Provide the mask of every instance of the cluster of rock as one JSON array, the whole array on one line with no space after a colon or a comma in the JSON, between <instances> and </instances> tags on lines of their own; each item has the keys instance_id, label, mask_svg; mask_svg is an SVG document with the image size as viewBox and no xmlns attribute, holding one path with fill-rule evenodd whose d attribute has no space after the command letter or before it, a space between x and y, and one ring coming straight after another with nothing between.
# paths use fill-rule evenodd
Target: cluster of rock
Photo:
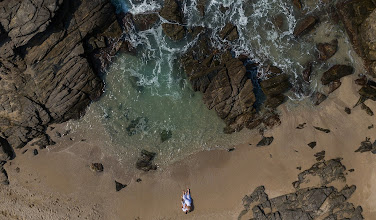
<instances>
[{"instance_id":1,"label":"cluster of rock","mask_svg":"<svg viewBox=\"0 0 376 220\"><path fill-rule=\"evenodd\" d=\"M100 49L113 47L114 43L120 36L122 31L117 23L115 12L110 0L48 0L22 1L2 0L0 5L0 133L3 151L5 146L20 148L34 138L41 137L40 141L35 143L43 147L53 143L45 133L47 126L52 123L59 123L71 119L79 118L84 112L89 103L99 98L103 91L103 83L99 75L101 69L95 68L96 62L92 59ZM106 54L113 55L112 51Z\"/></svg>"},{"instance_id":2,"label":"cluster of rock","mask_svg":"<svg viewBox=\"0 0 376 220\"><path fill-rule=\"evenodd\" d=\"M375 140L373 144L370 140L370 138L366 138L366 140L361 142L361 144L357 150L355 150L355 152L359 152L362 153L366 152L370 152L374 154L376 154L376 142Z\"/></svg>"},{"instance_id":3,"label":"cluster of rock","mask_svg":"<svg viewBox=\"0 0 376 220\"><path fill-rule=\"evenodd\" d=\"M347 219L359 220L363 219L361 206L356 207L351 203L347 201L352 195L356 189L355 185L349 186L346 185L343 189L339 190L332 186L325 186L329 183L339 178L343 178L344 167L338 159L328 161L324 161L316 164L311 168L299 174L299 179L303 176L307 176L307 173L320 175L322 182L320 187L302 188L297 187L295 192L279 196L271 199L265 192L264 186L257 187L250 195L246 195L243 199L244 210L239 215L238 220L244 219L265 220L271 219L290 220L299 220L322 219L326 220Z\"/></svg>"}]
</instances>

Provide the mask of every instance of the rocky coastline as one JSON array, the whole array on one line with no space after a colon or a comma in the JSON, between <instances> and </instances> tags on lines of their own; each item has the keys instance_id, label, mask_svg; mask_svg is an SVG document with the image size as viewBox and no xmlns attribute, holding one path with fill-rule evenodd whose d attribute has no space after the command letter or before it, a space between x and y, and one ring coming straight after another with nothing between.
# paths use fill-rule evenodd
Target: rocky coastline
<instances>
[{"instance_id":1,"label":"rocky coastline","mask_svg":"<svg viewBox=\"0 0 376 220\"><path fill-rule=\"evenodd\" d=\"M213 47L210 43L212 30L202 27L187 28L179 0L165 0L162 9L145 14L115 13L115 9L110 0L74 0L20 1L2 0L0 6L0 183L9 184L7 173L2 165L16 157L15 150L23 147L32 140L42 149L55 143L46 132L49 125L80 118L89 104L99 99L104 91L105 85L103 78L116 53L120 51L137 55L137 49L124 37L135 32L149 29L162 19L161 25L165 35L175 42L185 38L197 41L180 59L181 65L194 91L202 93L204 103L209 109L213 109L226 124L223 133L232 133L245 129L258 129L262 136L265 131L281 124L277 108L286 101L288 91L299 92L305 84L309 84L312 72L312 64L325 62L338 51L338 40L317 44L317 59L306 64L307 68L299 75L300 84L294 84L289 75L276 66L256 64L248 54L235 56L229 43L239 37L237 27L231 23L227 23L219 34L224 46L220 49ZM367 71L355 83L360 86L358 103L354 107L360 105L371 116L372 110L363 103L367 100L376 100L376 84L372 79L376 74L376 3L372 0L348 0L337 3L326 3L333 16L342 22L357 54L363 59ZM268 218L276 213L266 214L264 209L276 206L283 211L278 213L280 219L302 219L321 215L316 205L316 197L312 199L312 205L316 209L291 212L290 208L285 208L285 203L302 205L302 198L315 193L320 200L328 200L332 208L339 204L356 219L361 219L361 209L345 202L355 190L354 186L338 190L323 184L321 188L307 189L298 189L294 195L287 195L283 197L294 198L292 202L280 201L282 196L270 201L261 186L253 194L243 199L246 214L250 209L250 203L256 201L260 203L252 209L256 219ZM330 94L341 86L341 79L354 73L353 66L335 64L322 74L321 81L327 92L313 92L312 101L315 105L320 105ZM315 31L315 26L320 22L319 15L308 15L297 22L293 35L298 39ZM137 163L137 168L145 171L154 170L158 167L152 163L155 153L144 151ZM202 0L197 5L201 16L205 16L206 1ZM343 214L337 212L325 219L336 219ZM302 10L302 2L292 1L298 10ZM126 186L116 181L118 191ZM259 72L263 72L263 77L259 77ZM373 150L372 145L367 151Z\"/></svg>"}]
</instances>

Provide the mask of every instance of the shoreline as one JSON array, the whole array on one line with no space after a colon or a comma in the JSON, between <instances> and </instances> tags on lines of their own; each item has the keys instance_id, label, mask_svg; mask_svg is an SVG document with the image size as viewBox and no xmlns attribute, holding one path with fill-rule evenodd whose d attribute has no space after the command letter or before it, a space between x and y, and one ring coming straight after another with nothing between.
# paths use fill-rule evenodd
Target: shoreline
<instances>
[{"instance_id":1,"label":"shoreline","mask_svg":"<svg viewBox=\"0 0 376 220\"><path fill-rule=\"evenodd\" d=\"M3 203L0 207L3 211L12 212L11 208L6 206L11 200L5 192L9 190L18 193L18 205L25 204L26 211L17 213L22 217L22 213L38 216L56 216L67 213L72 219L79 219L85 215L100 219L182 219L203 219L207 218L226 219L235 219L242 209L242 198L258 186L263 185L271 198L294 191L292 183L300 172L296 167L301 166L303 171L315 163L314 153L326 150L325 159L342 157L347 170L353 168L354 172L348 172L346 183L338 182L332 183L341 186L345 184L356 185L357 189L350 201L363 207L363 214L366 220L376 214L376 199L375 188L372 183L376 179L376 175L369 176L376 167L372 153L354 153L366 136L374 140L373 129L366 128L372 124L376 124L375 120L358 107L348 116L344 111L345 106L352 106L357 96L354 81L355 76L344 77L341 88L330 95L328 99L316 108L300 107L292 111L288 110L285 104L278 109L282 112L281 125L265 132L265 137L274 136L274 141L270 146L256 147L257 142L262 138L254 131L245 144L236 146L234 151L216 150L198 152L159 170L146 173L140 171L126 172L123 166L113 157L107 156L99 142L92 145L79 143L71 145L69 141L69 135L63 137L62 142L66 144L66 148L56 145L40 151L35 157L30 146L16 150L17 157L6 165L11 186L1 186L4 200L9 199L8 203ZM181 189L191 187L195 210L187 215L183 215L179 205ZM102 162L105 170L100 173L92 172L89 167L92 162ZM114 180L129 185L116 193ZM78 209L70 213L59 212L59 208L68 208L74 204ZM328 128L332 131L328 134L315 130L313 126ZM61 206L49 205L54 197L59 198ZM313 150L306 145L312 141L316 141L317 145ZM376 109L376 103L366 101L369 108ZM27 193L36 194L42 198L37 201ZM296 129L297 124L307 123L304 129ZM136 178L141 178L142 182L136 182ZM304 185L315 186L314 182ZM68 201L76 201L72 205ZM23 155L25 149L30 149ZM40 212L35 212L36 207ZM34 204L31 208L29 203Z\"/></svg>"}]
</instances>

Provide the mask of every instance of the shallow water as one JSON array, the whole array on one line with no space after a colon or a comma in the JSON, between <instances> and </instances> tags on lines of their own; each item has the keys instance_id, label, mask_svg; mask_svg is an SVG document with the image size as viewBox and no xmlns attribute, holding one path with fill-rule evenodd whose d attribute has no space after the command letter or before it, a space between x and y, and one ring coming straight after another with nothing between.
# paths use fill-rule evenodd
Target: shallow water
<instances>
[{"instance_id":1,"label":"shallow water","mask_svg":"<svg viewBox=\"0 0 376 220\"><path fill-rule=\"evenodd\" d=\"M108 137L107 144L115 149L123 149L118 158L135 158L142 148L158 152L157 162L162 165L176 161L194 152L218 147L223 148L244 142L248 131L227 135L222 132L224 124L216 115L214 111L209 111L202 101L201 94L193 92L179 64L179 56L195 42L184 40L177 43L170 40L163 34L160 24L149 30L130 34L127 39L137 48L138 55L118 54L105 77L106 90L102 98L90 106L85 116L78 121L70 122L69 126L75 131L88 130L95 133L97 128L91 126L94 122L103 126ZM226 44L231 45L236 55L247 54L262 65L275 65L291 76L291 82L299 83L299 76L307 62L315 59L315 42L328 42L335 38L339 39L339 52L326 63L314 63L312 83L304 88L308 92L302 93L289 93L291 107L309 103L307 97L315 90L321 90L318 78L330 65L338 63L344 64L353 62L352 57L353 52L345 34L339 25L330 23L325 16L319 18L323 21L314 34L295 39L292 35L296 21L303 16L294 9L290 0L230 0L224 1L208 0L205 17L201 18L195 6L197 1L184 0L183 5L186 27L203 26L213 29L212 44L220 49ZM116 0L118 11L128 11L135 14L158 10L162 7L162 0ZM224 42L219 39L217 34L228 21L238 26L239 39L233 42ZM306 1L304 10L309 14L322 10L324 6L316 1ZM274 25L273 20L278 14L284 18L284 25L280 30ZM230 8L223 14L219 9L222 2L224 6Z\"/></svg>"}]
</instances>

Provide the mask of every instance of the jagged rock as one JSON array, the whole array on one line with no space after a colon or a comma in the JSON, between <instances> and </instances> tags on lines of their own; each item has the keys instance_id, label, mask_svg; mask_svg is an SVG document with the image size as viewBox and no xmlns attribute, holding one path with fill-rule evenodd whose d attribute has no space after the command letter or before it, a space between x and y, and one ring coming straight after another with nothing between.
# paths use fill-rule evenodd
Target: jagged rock
<instances>
[{"instance_id":1,"label":"jagged rock","mask_svg":"<svg viewBox=\"0 0 376 220\"><path fill-rule=\"evenodd\" d=\"M323 101L327 99L327 96L324 94L320 92L315 92L312 97L314 105L318 105L322 103Z\"/></svg>"},{"instance_id":2,"label":"jagged rock","mask_svg":"<svg viewBox=\"0 0 376 220\"><path fill-rule=\"evenodd\" d=\"M342 158L335 158L337 159L332 159L327 161L323 161L315 163L311 168L302 172L298 175L298 181L294 182L293 184L294 188L299 189L301 184L309 182L309 178L313 176L317 176L320 177L320 181L322 186L324 186L336 180L345 181L346 181L346 179L344 173L346 171L346 167L341 163Z\"/></svg>"},{"instance_id":3,"label":"jagged rock","mask_svg":"<svg viewBox=\"0 0 376 220\"><path fill-rule=\"evenodd\" d=\"M51 139L49 135L45 134L43 134L38 141L37 141L30 145L32 146L36 146L35 145L39 146L40 149L43 149L50 145L55 145L56 143Z\"/></svg>"},{"instance_id":4,"label":"jagged rock","mask_svg":"<svg viewBox=\"0 0 376 220\"><path fill-rule=\"evenodd\" d=\"M341 85L341 81L340 80L337 80L330 82L328 86L329 88L328 94L329 92L329 94L333 92L338 89Z\"/></svg>"},{"instance_id":5,"label":"jagged rock","mask_svg":"<svg viewBox=\"0 0 376 220\"><path fill-rule=\"evenodd\" d=\"M302 4L300 0L292 0L293 5L297 8L300 9L302 9Z\"/></svg>"},{"instance_id":6,"label":"jagged rock","mask_svg":"<svg viewBox=\"0 0 376 220\"><path fill-rule=\"evenodd\" d=\"M338 40L336 39L328 43L321 43L317 44L317 49L319 53L318 55L318 59L322 61L324 61L330 58L337 52L338 46Z\"/></svg>"},{"instance_id":7,"label":"jagged rock","mask_svg":"<svg viewBox=\"0 0 376 220\"><path fill-rule=\"evenodd\" d=\"M293 34L296 37L298 37L303 35L310 31L314 27L317 22L318 24L318 18L317 18L313 16L307 16L298 22L295 27Z\"/></svg>"},{"instance_id":8,"label":"jagged rock","mask_svg":"<svg viewBox=\"0 0 376 220\"><path fill-rule=\"evenodd\" d=\"M367 77L364 75L360 76L359 78L355 80L355 84L363 86L366 86L368 81Z\"/></svg>"},{"instance_id":9,"label":"jagged rock","mask_svg":"<svg viewBox=\"0 0 376 220\"><path fill-rule=\"evenodd\" d=\"M92 170L96 172L103 172L104 168L102 163L92 163L90 167L91 169Z\"/></svg>"},{"instance_id":10,"label":"jagged rock","mask_svg":"<svg viewBox=\"0 0 376 220\"><path fill-rule=\"evenodd\" d=\"M2 0L0 4L0 22L5 31L4 36L9 36L0 41L0 67L2 74L0 82L0 111L1 115L0 128L5 138L13 148L21 147L34 138L44 134L47 126L52 122L57 123L72 119L76 119L80 117L88 104L99 97L103 90L103 82L96 74L92 67L88 48L84 45L83 41L100 32L104 31L115 19L115 11L109 0L87 0L67 2L62 0L54 1L49 0L43 1L20 1Z\"/></svg>"},{"instance_id":11,"label":"jagged rock","mask_svg":"<svg viewBox=\"0 0 376 220\"><path fill-rule=\"evenodd\" d=\"M351 114L351 109L347 107L346 106L344 111L348 114Z\"/></svg>"},{"instance_id":12,"label":"jagged rock","mask_svg":"<svg viewBox=\"0 0 376 220\"><path fill-rule=\"evenodd\" d=\"M259 141L256 146L260 147L263 146L268 146L273 142L274 138L275 137L270 136L272 137L263 137L262 140Z\"/></svg>"},{"instance_id":13,"label":"jagged rock","mask_svg":"<svg viewBox=\"0 0 376 220\"><path fill-rule=\"evenodd\" d=\"M181 25L182 21L183 15L180 8L178 4L175 0L164 0L164 3L162 8L160 12L159 11L160 16L169 21L170 22L180 23Z\"/></svg>"},{"instance_id":14,"label":"jagged rock","mask_svg":"<svg viewBox=\"0 0 376 220\"><path fill-rule=\"evenodd\" d=\"M310 82L310 78L312 71L312 64L310 61L305 67L305 69L303 71L303 80L308 83Z\"/></svg>"},{"instance_id":15,"label":"jagged rock","mask_svg":"<svg viewBox=\"0 0 376 220\"><path fill-rule=\"evenodd\" d=\"M206 1L208 0L198 0L197 3L196 7L202 17L205 15L205 11Z\"/></svg>"},{"instance_id":16,"label":"jagged rock","mask_svg":"<svg viewBox=\"0 0 376 220\"><path fill-rule=\"evenodd\" d=\"M34 156L38 155L38 150L36 149L33 150L33 154Z\"/></svg>"},{"instance_id":17,"label":"jagged rock","mask_svg":"<svg viewBox=\"0 0 376 220\"><path fill-rule=\"evenodd\" d=\"M136 168L144 171L155 170L157 169L157 166L152 163L152 161L156 155L156 153L147 151L146 150L142 150L141 153L141 157L139 158L138 159L136 163Z\"/></svg>"},{"instance_id":18,"label":"jagged rock","mask_svg":"<svg viewBox=\"0 0 376 220\"><path fill-rule=\"evenodd\" d=\"M0 138L0 163L4 161L7 161L13 159L15 156L14 152L12 148L8 142L7 141L7 140L1 137Z\"/></svg>"},{"instance_id":19,"label":"jagged rock","mask_svg":"<svg viewBox=\"0 0 376 220\"><path fill-rule=\"evenodd\" d=\"M268 96L273 96L281 94L287 91L291 86L288 79L289 79L288 75L286 74L282 74L278 75L269 79L261 81L260 86L261 84L262 91Z\"/></svg>"},{"instance_id":20,"label":"jagged rock","mask_svg":"<svg viewBox=\"0 0 376 220\"><path fill-rule=\"evenodd\" d=\"M323 151L320 151L322 152L315 153L314 156L315 156L317 161L320 161L324 159L325 157L325 153L327 152Z\"/></svg>"},{"instance_id":21,"label":"jagged rock","mask_svg":"<svg viewBox=\"0 0 376 220\"><path fill-rule=\"evenodd\" d=\"M354 151L356 152L360 152L360 153L372 151L372 150L376 149L376 146L373 145L376 145L376 144L372 144L370 140L370 138L366 137L366 140L361 142L361 146L356 150Z\"/></svg>"},{"instance_id":22,"label":"jagged rock","mask_svg":"<svg viewBox=\"0 0 376 220\"><path fill-rule=\"evenodd\" d=\"M123 184L115 180L115 187L117 192L121 190L127 186L126 184Z\"/></svg>"},{"instance_id":23,"label":"jagged rock","mask_svg":"<svg viewBox=\"0 0 376 220\"><path fill-rule=\"evenodd\" d=\"M370 99L376 101L376 89L370 86L364 86L366 87L362 87L358 92L361 96L361 98L366 98L361 102L362 104L365 100L366 99Z\"/></svg>"},{"instance_id":24,"label":"jagged rock","mask_svg":"<svg viewBox=\"0 0 376 220\"><path fill-rule=\"evenodd\" d=\"M317 143L315 141L313 142L308 143L308 145L312 150L316 145Z\"/></svg>"},{"instance_id":25,"label":"jagged rock","mask_svg":"<svg viewBox=\"0 0 376 220\"><path fill-rule=\"evenodd\" d=\"M149 13L145 14L139 14L133 15L133 19L134 25L136 30L141 31L149 30L150 29L160 20L158 14L156 13Z\"/></svg>"},{"instance_id":26,"label":"jagged rock","mask_svg":"<svg viewBox=\"0 0 376 220\"><path fill-rule=\"evenodd\" d=\"M354 73L354 68L350 66L342 65L333 65L328 71L324 72L324 73L321 79L323 85L326 85L333 81L337 80L343 77Z\"/></svg>"},{"instance_id":27,"label":"jagged rock","mask_svg":"<svg viewBox=\"0 0 376 220\"><path fill-rule=\"evenodd\" d=\"M313 126L315 129L321 131L325 133L330 133L330 130L329 129L325 129L320 127Z\"/></svg>"},{"instance_id":28,"label":"jagged rock","mask_svg":"<svg viewBox=\"0 0 376 220\"><path fill-rule=\"evenodd\" d=\"M369 116L373 116L374 114L372 110L366 105L363 103L361 105L361 109L365 111Z\"/></svg>"},{"instance_id":29,"label":"jagged rock","mask_svg":"<svg viewBox=\"0 0 376 220\"><path fill-rule=\"evenodd\" d=\"M238 39L239 35L238 34L237 27L234 25L230 23L227 23L222 29L219 33L219 35L221 39L225 39L230 41L234 41L234 40Z\"/></svg>"},{"instance_id":30,"label":"jagged rock","mask_svg":"<svg viewBox=\"0 0 376 220\"><path fill-rule=\"evenodd\" d=\"M276 14L278 15L274 16L272 21L275 26L276 27L280 30L282 30L284 26L285 22L285 18L286 19L284 14L283 13L279 13L281 14Z\"/></svg>"},{"instance_id":31,"label":"jagged rock","mask_svg":"<svg viewBox=\"0 0 376 220\"><path fill-rule=\"evenodd\" d=\"M338 12L339 16L342 21L344 25L356 52L365 62L366 69L367 69L369 74L374 77L376 76L376 72L375 63L372 59L375 54L375 44L373 40L376 32L376 28L375 24L376 18L376 10L375 12L376 5L375 1L371 0L360 0L358 1L341 1L337 3Z\"/></svg>"},{"instance_id":32,"label":"jagged rock","mask_svg":"<svg viewBox=\"0 0 376 220\"><path fill-rule=\"evenodd\" d=\"M305 127L306 123L301 123L303 124L299 124L296 128L297 129L303 129Z\"/></svg>"},{"instance_id":33,"label":"jagged rock","mask_svg":"<svg viewBox=\"0 0 376 220\"><path fill-rule=\"evenodd\" d=\"M162 26L164 33L170 38L175 41L178 41L184 38L185 34L185 28L182 26L178 24L167 23L163 23Z\"/></svg>"},{"instance_id":34,"label":"jagged rock","mask_svg":"<svg viewBox=\"0 0 376 220\"><path fill-rule=\"evenodd\" d=\"M7 173L5 169L4 169L2 164L0 162L0 184L7 185L9 185L9 182Z\"/></svg>"}]
</instances>

